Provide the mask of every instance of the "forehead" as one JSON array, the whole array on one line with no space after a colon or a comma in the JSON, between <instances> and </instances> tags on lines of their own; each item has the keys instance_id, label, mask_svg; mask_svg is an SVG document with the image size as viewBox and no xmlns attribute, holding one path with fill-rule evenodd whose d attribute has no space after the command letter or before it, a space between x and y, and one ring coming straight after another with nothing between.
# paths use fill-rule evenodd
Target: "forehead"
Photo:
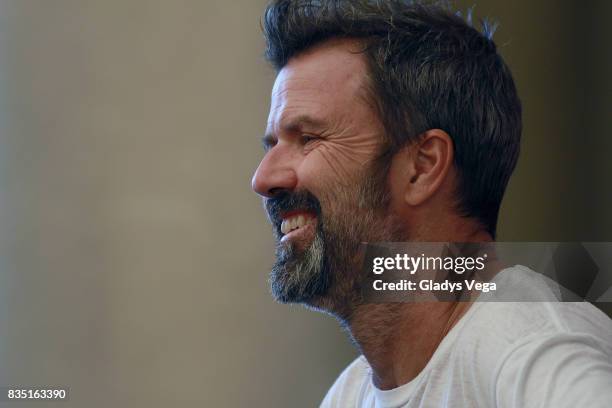
<instances>
[{"instance_id":1,"label":"forehead","mask_svg":"<svg viewBox=\"0 0 612 408\"><path fill-rule=\"evenodd\" d=\"M359 42L352 40L332 40L315 47L293 58L289 62L278 74L272 92L272 101L269 122L280 122L284 117L293 114L320 117L340 114L355 113L355 109L365 109L365 103L367 68L366 62Z\"/></svg>"}]
</instances>

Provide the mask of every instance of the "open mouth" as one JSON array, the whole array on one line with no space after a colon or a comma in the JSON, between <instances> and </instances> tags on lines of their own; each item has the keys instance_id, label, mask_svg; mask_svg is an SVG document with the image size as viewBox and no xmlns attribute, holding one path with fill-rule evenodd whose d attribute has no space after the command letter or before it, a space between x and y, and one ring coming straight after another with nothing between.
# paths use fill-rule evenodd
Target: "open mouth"
<instances>
[{"instance_id":1,"label":"open mouth","mask_svg":"<svg viewBox=\"0 0 612 408\"><path fill-rule=\"evenodd\" d=\"M281 215L282 222L280 228L282 235L281 241L285 241L289 239L299 238L306 239L309 235L313 235L317 219L315 214L309 211L303 210L296 210L294 211L288 212Z\"/></svg>"}]
</instances>

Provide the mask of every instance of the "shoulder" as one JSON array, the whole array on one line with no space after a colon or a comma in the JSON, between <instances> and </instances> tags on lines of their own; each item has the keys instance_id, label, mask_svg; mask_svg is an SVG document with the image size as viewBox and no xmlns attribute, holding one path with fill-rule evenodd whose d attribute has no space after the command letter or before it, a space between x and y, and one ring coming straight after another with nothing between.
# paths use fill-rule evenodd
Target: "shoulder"
<instances>
[{"instance_id":1,"label":"shoulder","mask_svg":"<svg viewBox=\"0 0 612 408\"><path fill-rule=\"evenodd\" d=\"M503 356L512 354L518 350L534 347L538 344L550 342L554 343L555 339L582 339L582 347L594 347L612 359L612 320L589 302L572 303L552 302L484 302L472 305L475 309L461 328L456 351L460 354L468 354L472 359L475 354L484 369L493 370Z\"/></svg>"},{"instance_id":2,"label":"shoulder","mask_svg":"<svg viewBox=\"0 0 612 408\"><path fill-rule=\"evenodd\" d=\"M366 360L363 356L359 356L342 372L327 393L321 405L321 408L344 407L348 406L357 407L364 402L364 398L367 393L370 386L370 368Z\"/></svg>"},{"instance_id":3,"label":"shoulder","mask_svg":"<svg viewBox=\"0 0 612 408\"><path fill-rule=\"evenodd\" d=\"M589 302L563 302L561 293L564 289L550 279L523 266L518 265L501 271L494 279L497 283L498 291L482 297L474 304L476 310L468 323L472 331L476 331L481 335L488 335L505 342L512 343L532 333L539 333L543 335L555 333L583 333L610 339L612 332L612 320Z\"/></svg>"},{"instance_id":4,"label":"shoulder","mask_svg":"<svg viewBox=\"0 0 612 408\"><path fill-rule=\"evenodd\" d=\"M500 397L500 390L513 391L515 396L531 394L526 389L518 390L519 384L542 384L534 381L516 382L519 378L540 377L546 373L574 373L591 368L592 373L599 372L598 379L593 378L594 384L585 387L592 390L600 380L612 381L609 374L599 375L610 369L608 365L596 369L602 361L610 363L612 359L612 320L588 302L492 302L474 303L472 311L465 316L466 321L460 326L453 352L455 362L464 368L473 383L488 390L487 394L492 398ZM532 290L546 292L546 288L534 286ZM560 385L549 384L555 389Z\"/></svg>"},{"instance_id":5,"label":"shoulder","mask_svg":"<svg viewBox=\"0 0 612 408\"><path fill-rule=\"evenodd\" d=\"M518 341L501 356L500 363L494 373L494 381L491 388L493 396L499 405L527 407L537 406L572 407L576 406L607 407L612 398L612 390L609 386L612 382L612 330L601 331L581 322L573 322L569 319L568 326L556 331L537 332ZM571 314L581 309L565 307Z\"/></svg>"},{"instance_id":6,"label":"shoulder","mask_svg":"<svg viewBox=\"0 0 612 408\"><path fill-rule=\"evenodd\" d=\"M462 362L462 366L469 365L472 380L488 389L489 405L516 406L526 407L533 406L568 406L573 401L575 406L604 406L602 400L612 396L594 393L607 383L612 383L612 320L589 302L530 301L524 302L485 301L474 304L472 312L467 315L454 351L455 357ZM527 290L544 300L550 288L548 283L534 280L528 271L512 268L505 272L515 274L513 278L529 284ZM550 405L550 401L540 398L553 398L557 405Z\"/></svg>"},{"instance_id":7,"label":"shoulder","mask_svg":"<svg viewBox=\"0 0 612 408\"><path fill-rule=\"evenodd\" d=\"M589 302L572 303L552 302L503 302L501 303L484 303L475 305L476 310L462 329L460 344L457 345L459 349L466 349L478 353L489 353L497 358L507 354L515 353L519 350L535 348L539 344L554 345L560 339L588 347L595 348L612 358L612 320Z\"/></svg>"}]
</instances>

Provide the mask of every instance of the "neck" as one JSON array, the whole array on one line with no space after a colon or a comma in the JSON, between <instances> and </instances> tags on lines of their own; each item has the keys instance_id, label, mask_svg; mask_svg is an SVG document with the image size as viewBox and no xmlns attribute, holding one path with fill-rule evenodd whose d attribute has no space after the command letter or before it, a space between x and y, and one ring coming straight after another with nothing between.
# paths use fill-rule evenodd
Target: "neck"
<instances>
[{"instance_id":1,"label":"neck","mask_svg":"<svg viewBox=\"0 0 612 408\"><path fill-rule=\"evenodd\" d=\"M471 306L469 302L429 302L420 303L360 304L354 307L346 324L354 341L372 368L374 384L380 389L386 390L398 387L414 379L425 367L444 338ZM428 242L487 242L492 240L490 235L479 228L456 224L452 238L446 232L446 240L435 234L428 234L410 240Z\"/></svg>"},{"instance_id":2,"label":"neck","mask_svg":"<svg viewBox=\"0 0 612 408\"><path fill-rule=\"evenodd\" d=\"M372 368L374 384L380 389L386 390L395 388L412 380L422 371L446 335L469 308L469 303L459 303L439 302L437 303L422 303L364 304L355 309L348 326L353 339Z\"/></svg>"}]
</instances>

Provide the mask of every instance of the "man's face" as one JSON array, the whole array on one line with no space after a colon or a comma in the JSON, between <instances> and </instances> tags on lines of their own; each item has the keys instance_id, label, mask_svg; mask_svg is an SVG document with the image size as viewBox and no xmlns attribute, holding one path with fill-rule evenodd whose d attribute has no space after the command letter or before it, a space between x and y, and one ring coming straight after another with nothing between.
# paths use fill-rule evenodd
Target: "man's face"
<instances>
[{"instance_id":1,"label":"man's face","mask_svg":"<svg viewBox=\"0 0 612 408\"><path fill-rule=\"evenodd\" d=\"M323 307L330 297L350 296L359 277L355 258L360 242L391 239L388 226L389 216L385 214L388 202L386 183L386 167L379 164L383 137L383 127L373 109L367 102L366 85L366 64L357 42L335 41L326 43L294 58L278 73L272 93L271 107L264 142L266 153L252 180L253 189L262 196L277 239L276 262L270 275L274 297L283 302L301 302Z\"/></svg>"}]
</instances>

